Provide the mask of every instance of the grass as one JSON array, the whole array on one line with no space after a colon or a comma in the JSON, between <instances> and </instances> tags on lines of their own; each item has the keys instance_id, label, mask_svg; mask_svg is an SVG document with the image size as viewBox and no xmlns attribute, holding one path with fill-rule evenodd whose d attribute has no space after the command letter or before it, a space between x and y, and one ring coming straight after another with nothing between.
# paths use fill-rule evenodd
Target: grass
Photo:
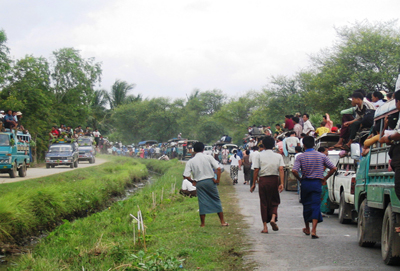
<instances>
[{"instance_id":1,"label":"grass","mask_svg":"<svg viewBox=\"0 0 400 271\"><path fill-rule=\"evenodd\" d=\"M222 203L226 220L230 223L230 227L221 227L216 214L206 216L206 228L200 228L197 198L188 198L177 194L182 180L183 165L175 160L169 161L146 160L142 162L151 170L163 174L152 181L152 184L145 187L123 202L116 202L106 210L72 222L66 221L40 242L31 254L24 255L13 270L189 270L247 270L243 266L242 254L244 239L244 224L237 208L237 199L231 195L234 191L228 176L224 174L219 187ZM142 242L134 244L133 239L133 225L130 213L136 216L139 206L143 214L144 222L147 228L146 243L146 252ZM153 193L156 199L156 204L153 203ZM182 263L182 269L178 267Z\"/></svg>"},{"instance_id":2,"label":"grass","mask_svg":"<svg viewBox=\"0 0 400 271\"><path fill-rule=\"evenodd\" d=\"M99 166L76 170L51 176L20 182L1 184L0 209L0 243L21 243L27 236L35 235L44 230L51 230L63 219L72 219L99 210L108 204L111 197L122 193L127 185L135 179L142 179L147 177L147 170L145 166L129 158L111 158L111 161Z\"/></svg>"}]
</instances>

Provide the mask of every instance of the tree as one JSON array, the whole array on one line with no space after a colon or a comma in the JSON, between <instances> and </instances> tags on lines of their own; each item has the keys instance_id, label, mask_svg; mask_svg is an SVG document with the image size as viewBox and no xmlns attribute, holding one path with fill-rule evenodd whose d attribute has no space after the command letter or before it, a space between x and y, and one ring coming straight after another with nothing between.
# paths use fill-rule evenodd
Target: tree
<instances>
[{"instance_id":1,"label":"tree","mask_svg":"<svg viewBox=\"0 0 400 271\"><path fill-rule=\"evenodd\" d=\"M135 84L130 84L125 81L118 80L117 79L113 85L112 86L111 91L107 96L109 103L111 109L117 108L119 106L124 104L142 100L142 98L140 94L136 96L132 95L128 95L129 91L133 89L135 86Z\"/></svg>"},{"instance_id":2,"label":"tree","mask_svg":"<svg viewBox=\"0 0 400 271\"><path fill-rule=\"evenodd\" d=\"M6 79L6 76L9 71L11 67L11 60L9 57L9 49L6 45L7 38L6 34L4 30L0 30L0 86L3 85Z\"/></svg>"},{"instance_id":3,"label":"tree","mask_svg":"<svg viewBox=\"0 0 400 271\"><path fill-rule=\"evenodd\" d=\"M49 123L53 123L57 121L53 112L54 96L50 89L50 76L49 65L46 59L41 57L37 58L30 56L26 56L25 58L18 60L12 68L8 86L2 91L1 96L3 103L1 103L2 108L7 109L11 109L15 111L20 111L23 113L21 122L26 129L28 129L33 139L37 141L36 147L38 151L38 154L42 154L47 148L47 142L49 127Z\"/></svg>"},{"instance_id":4,"label":"tree","mask_svg":"<svg viewBox=\"0 0 400 271\"><path fill-rule=\"evenodd\" d=\"M86 122L86 118L90 111L90 104L93 97L94 90L94 86L101 81L101 63L96 63L94 58L90 58L86 59L82 58L78 50L71 48L64 48L52 53L54 57L51 76L52 80L53 91L56 101L54 114L57 114L57 118L63 123L67 123L71 125L78 125Z\"/></svg>"}]
</instances>

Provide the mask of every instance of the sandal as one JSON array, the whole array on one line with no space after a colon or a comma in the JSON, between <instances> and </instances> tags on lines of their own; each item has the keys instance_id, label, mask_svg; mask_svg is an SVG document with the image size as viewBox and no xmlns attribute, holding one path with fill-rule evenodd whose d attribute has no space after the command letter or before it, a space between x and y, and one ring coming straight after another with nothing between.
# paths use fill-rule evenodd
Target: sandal
<instances>
[{"instance_id":1,"label":"sandal","mask_svg":"<svg viewBox=\"0 0 400 271\"><path fill-rule=\"evenodd\" d=\"M221 224L221 227L226 227L230 225L226 222L223 224Z\"/></svg>"},{"instance_id":2,"label":"sandal","mask_svg":"<svg viewBox=\"0 0 400 271\"><path fill-rule=\"evenodd\" d=\"M278 231L279 229L276 223L277 222L271 221L270 220L270 224L273 230L274 231Z\"/></svg>"},{"instance_id":3,"label":"sandal","mask_svg":"<svg viewBox=\"0 0 400 271\"><path fill-rule=\"evenodd\" d=\"M303 233L308 236L309 234L310 236L310 232L305 229L307 228L303 228Z\"/></svg>"},{"instance_id":4,"label":"sandal","mask_svg":"<svg viewBox=\"0 0 400 271\"><path fill-rule=\"evenodd\" d=\"M320 237L315 234L311 234L311 239L317 239Z\"/></svg>"}]
</instances>

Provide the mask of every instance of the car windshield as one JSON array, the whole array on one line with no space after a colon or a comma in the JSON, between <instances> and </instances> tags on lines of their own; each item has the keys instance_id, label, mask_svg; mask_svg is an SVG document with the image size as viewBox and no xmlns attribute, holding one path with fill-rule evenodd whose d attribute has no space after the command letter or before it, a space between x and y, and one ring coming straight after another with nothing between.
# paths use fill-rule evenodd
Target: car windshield
<instances>
[{"instance_id":1,"label":"car windshield","mask_svg":"<svg viewBox=\"0 0 400 271\"><path fill-rule=\"evenodd\" d=\"M50 153L69 152L71 152L72 149L71 146L51 146L49 150Z\"/></svg>"},{"instance_id":2,"label":"car windshield","mask_svg":"<svg viewBox=\"0 0 400 271\"><path fill-rule=\"evenodd\" d=\"M0 137L0 146L8 146L10 145L9 136L6 134L1 134Z\"/></svg>"},{"instance_id":3,"label":"car windshield","mask_svg":"<svg viewBox=\"0 0 400 271\"><path fill-rule=\"evenodd\" d=\"M79 145L91 145L92 143L91 139L87 139L89 138L85 139L79 139L78 142Z\"/></svg>"}]
</instances>

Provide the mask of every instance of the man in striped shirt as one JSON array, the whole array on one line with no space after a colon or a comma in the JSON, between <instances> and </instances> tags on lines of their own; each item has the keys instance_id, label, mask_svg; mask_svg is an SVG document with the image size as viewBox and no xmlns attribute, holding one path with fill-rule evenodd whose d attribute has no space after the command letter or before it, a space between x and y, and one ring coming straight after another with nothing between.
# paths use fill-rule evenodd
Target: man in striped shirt
<instances>
[{"instance_id":1,"label":"man in striped shirt","mask_svg":"<svg viewBox=\"0 0 400 271\"><path fill-rule=\"evenodd\" d=\"M316 234L317 223L322 222L322 217L320 209L321 199L322 185L326 183L326 180L338 169L332 163L327 156L314 150L314 137L307 136L302 140L306 151L298 156L295 161L292 171L294 175L301 183L301 196L303 207L303 216L306 228L303 228L303 233L310 236L310 228L309 223L312 222L312 228L311 235L312 239L320 238ZM329 173L324 177L325 166L330 169ZM300 168L302 172L302 178L300 178L299 173Z\"/></svg>"}]
</instances>

